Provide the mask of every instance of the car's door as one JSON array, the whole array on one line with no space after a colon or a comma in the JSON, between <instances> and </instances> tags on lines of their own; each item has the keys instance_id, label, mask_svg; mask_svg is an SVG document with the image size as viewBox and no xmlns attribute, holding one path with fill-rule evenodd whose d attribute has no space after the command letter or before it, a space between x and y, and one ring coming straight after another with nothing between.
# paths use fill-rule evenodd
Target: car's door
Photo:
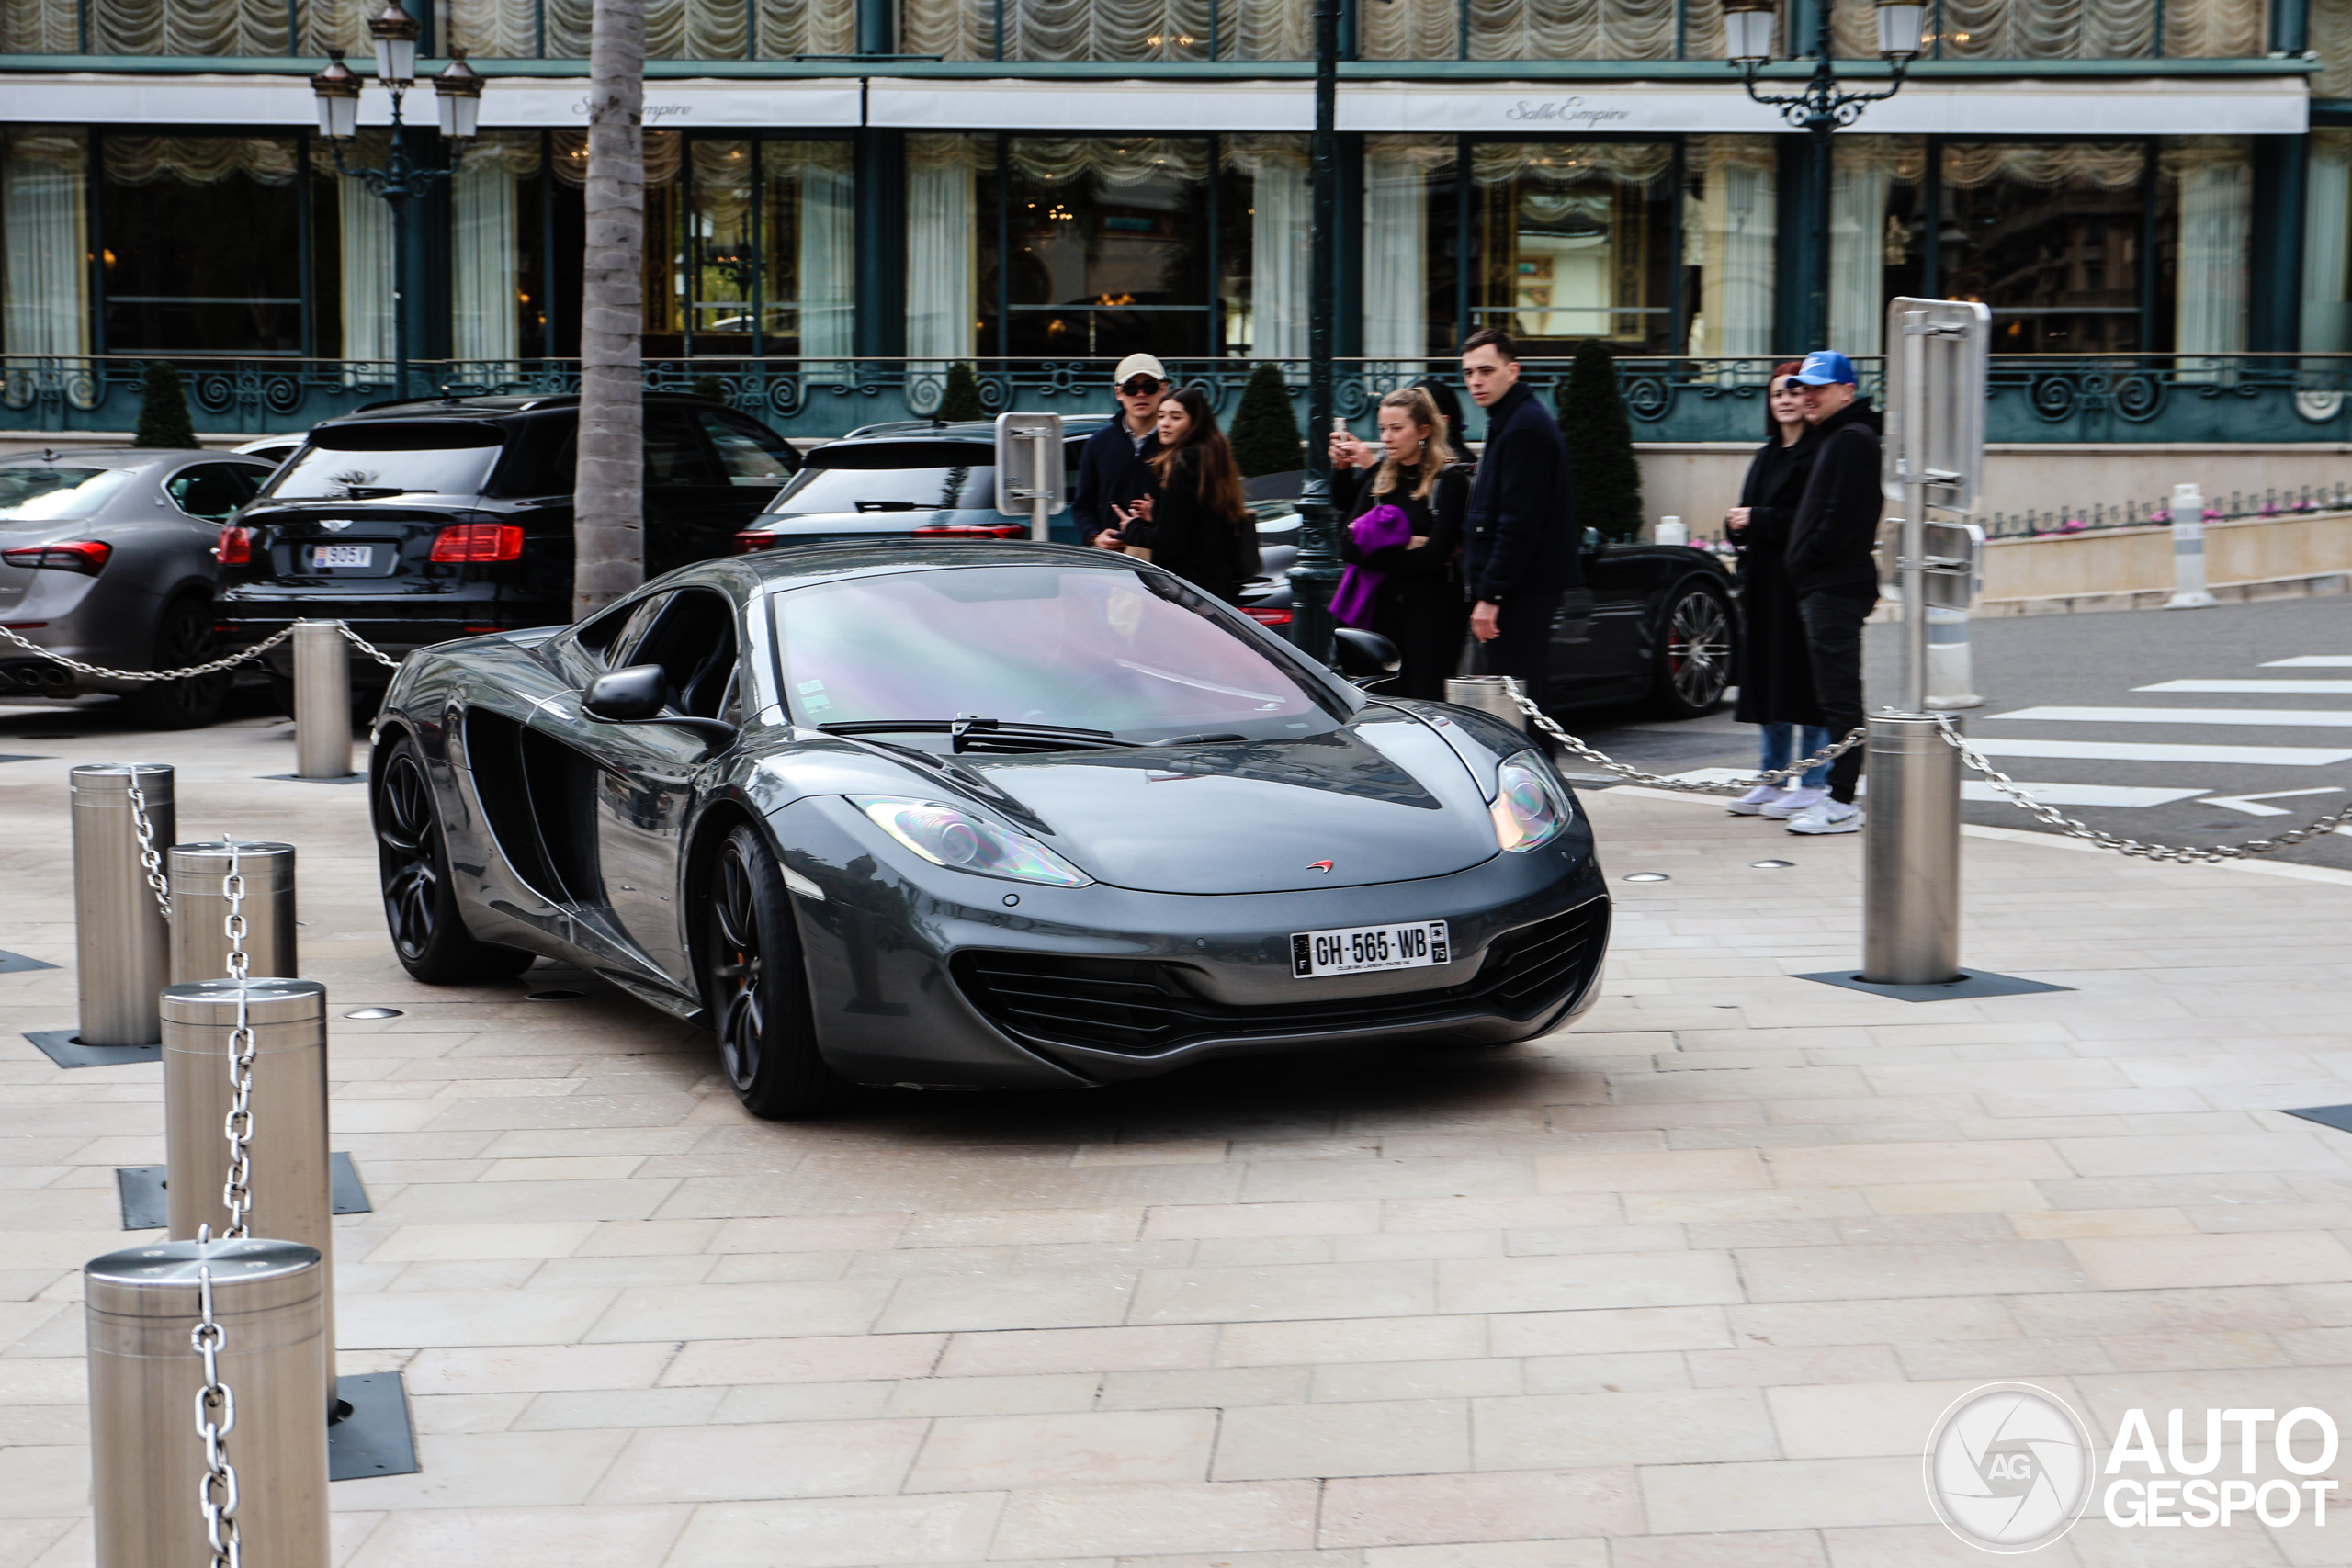
<instances>
[{"instance_id":1,"label":"car's door","mask_svg":"<svg viewBox=\"0 0 2352 1568\"><path fill-rule=\"evenodd\" d=\"M1588 547L1582 558L1584 586L1566 592L1554 627L1552 677L1554 695L1563 702L1601 702L1634 695L1647 688L1648 668L1644 657L1649 604L1641 573L1628 570L1603 547Z\"/></svg>"},{"instance_id":2,"label":"car's door","mask_svg":"<svg viewBox=\"0 0 2352 1568\"><path fill-rule=\"evenodd\" d=\"M720 411L655 405L645 412L645 488L649 574L731 553L734 535L748 525L798 466L798 457L783 442L752 423Z\"/></svg>"}]
</instances>

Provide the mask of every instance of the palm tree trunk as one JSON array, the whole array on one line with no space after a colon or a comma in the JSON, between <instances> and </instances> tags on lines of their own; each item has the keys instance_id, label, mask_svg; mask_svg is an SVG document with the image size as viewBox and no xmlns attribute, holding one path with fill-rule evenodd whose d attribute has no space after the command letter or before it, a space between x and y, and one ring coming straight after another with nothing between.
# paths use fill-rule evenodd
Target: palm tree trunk
<instances>
[{"instance_id":1,"label":"palm tree trunk","mask_svg":"<svg viewBox=\"0 0 2352 1568\"><path fill-rule=\"evenodd\" d=\"M644 195L642 130L644 38L643 0L594 0L591 43L591 106L585 194L585 259L582 286L581 408L575 488L573 608L575 618L584 617L628 592L643 581L642 501L642 367Z\"/></svg>"}]
</instances>

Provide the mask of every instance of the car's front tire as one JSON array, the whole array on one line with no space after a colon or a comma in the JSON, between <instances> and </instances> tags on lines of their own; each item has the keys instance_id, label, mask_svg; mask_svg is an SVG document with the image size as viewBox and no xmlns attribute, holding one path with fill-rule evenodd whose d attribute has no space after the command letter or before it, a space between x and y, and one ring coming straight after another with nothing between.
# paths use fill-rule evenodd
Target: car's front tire
<instances>
[{"instance_id":1,"label":"car's front tire","mask_svg":"<svg viewBox=\"0 0 2352 1568\"><path fill-rule=\"evenodd\" d=\"M137 721L154 728L175 729L207 727L219 717L228 699L234 676L227 671L167 682L149 682L125 700ZM210 603L198 598L183 598L167 606L159 623L152 669L186 669L222 657Z\"/></svg>"},{"instance_id":2,"label":"car's front tire","mask_svg":"<svg viewBox=\"0 0 2352 1568\"><path fill-rule=\"evenodd\" d=\"M372 787L371 816L378 843L382 897L396 955L410 976L425 984L452 985L502 980L519 974L536 960L532 953L479 942L469 932L460 913L428 773L413 738L400 738Z\"/></svg>"},{"instance_id":3,"label":"car's front tire","mask_svg":"<svg viewBox=\"0 0 2352 1568\"><path fill-rule=\"evenodd\" d=\"M747 1111L764 1119L786 1119L816 1115L839 1104L847 1086L826 1065L817 1046L805 965L788 891L773 853L758 830L745 823L729 830L713 863L707 892L705 938L698 950L705 998L729 1083Z\"/></svg>"},{"instance_id":4,"label":"car's front tire","mask_svg":"<svg viewBox=\"0 0 2352 1568\"><path fill-rule=\"evenodd\" d=\"M1730 681L1733 647L1733 624L1730 605L1719 592L1697 582L1686 582L1670 592L1660 623L1655 652L1654 706L1667 717L1686 718L1701 716L1718 705Z\"/></svg>"}]
</instances>

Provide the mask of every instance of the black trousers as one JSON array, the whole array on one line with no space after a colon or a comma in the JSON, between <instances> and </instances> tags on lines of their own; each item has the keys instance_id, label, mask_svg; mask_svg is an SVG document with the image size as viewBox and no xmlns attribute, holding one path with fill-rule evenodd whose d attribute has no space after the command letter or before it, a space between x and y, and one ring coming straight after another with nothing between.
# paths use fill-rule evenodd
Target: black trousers
<instances>
[{"instance_id":1,"label":"black trousers","mask_svg":"<svg viewBox=\"0 0 2352 1568\"><path fill-rule=\"evenodd\" d=\"M1878 600L1876 585L1866 583L1823 589L1801 596L1798 606L1805 630L1815 690L1822 720L1837 741L1865 721L1862 673L1862 626ZM1832 799L1849 804L1855 800L1864 758L1864 747L1858 746L1838 757L1831 766L1828 787Z\"/></svg>"},{"instance_id":2,"label":"black trousers","mask_svg":"<svg viewBox=\"0 0 2352 1568\"><path fill-rule=\"evenodd\" d=\"M1548 706L1548 672L1551 652L1551 629L1560 604L1560 592L1514 593L1498 608L1497 637L1480 644L1479 667L1483 674L1513 677L1521 682L1529 698L1539 706Z\"/></svg>"}]
</instances>

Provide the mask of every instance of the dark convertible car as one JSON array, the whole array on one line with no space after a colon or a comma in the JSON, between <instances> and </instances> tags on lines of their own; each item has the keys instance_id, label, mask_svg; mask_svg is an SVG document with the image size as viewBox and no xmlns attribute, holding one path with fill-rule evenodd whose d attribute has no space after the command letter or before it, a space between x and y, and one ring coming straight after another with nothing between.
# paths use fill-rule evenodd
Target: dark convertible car
<instances>
[{"instance_id":1,"label":"dark convertible car","mask_svg":"<svg viewBox=\"0 0 2352 1568\"><path fill-rule=\"evenodd\" d=\"M738 1096L761 1116L820 1111L847 1081L912 1087L1077 1086L1149 1076L1214 1056L1418 1039L1504 1043L1551 1030L1591 1001L1611 911L1588 827L1568 787L1520 731L1459 707L1369 697L1250 619L1131 558L1056 544L885 542L811 546L682 568L576 626L473 638L416 652L396 675L376 729L370 791L388 919L401 961L419 979L447 984L514 974L542 953L586 966L655 1006L710 1023Z\"/></svg>"}]
</instances>

